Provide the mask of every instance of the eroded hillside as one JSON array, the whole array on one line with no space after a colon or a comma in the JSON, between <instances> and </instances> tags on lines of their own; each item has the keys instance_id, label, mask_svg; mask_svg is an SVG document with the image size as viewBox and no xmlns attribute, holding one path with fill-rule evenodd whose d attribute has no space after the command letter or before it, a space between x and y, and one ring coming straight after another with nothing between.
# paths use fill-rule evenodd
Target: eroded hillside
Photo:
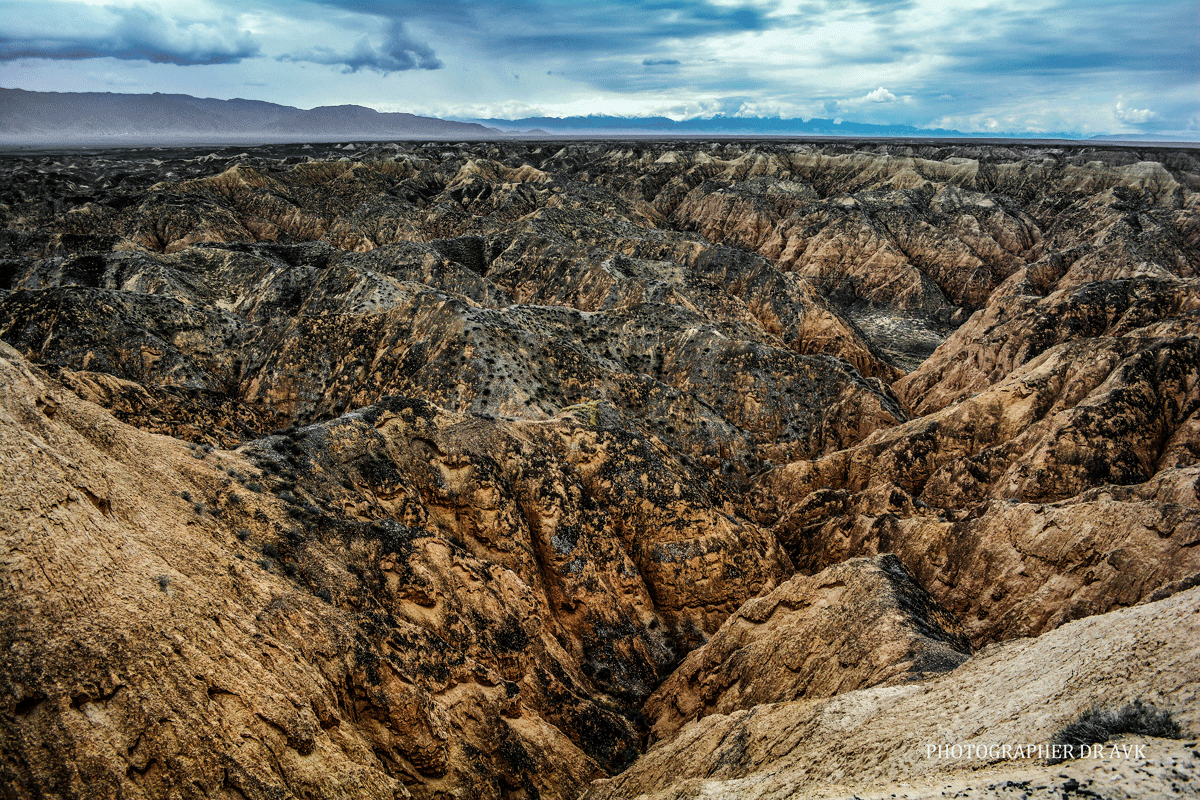
<instances>
[{"instance_id":1,"label":"eroded hillside","mask_svg":"<svg viewBox=\"0 0 1200 800\"><path fill-rule=\"evenodd\" d=\"M125 796L578 798L593 780L622 772L653 740L659 792L670 739L743 708L910 685L959 667L977 648L1169 595L1200 580L1200 161L1191 150L1069 147L639 142L296 146L210 153L170 150L7 157L0 203L0 339L4 552L0 768L15 797L88 796L94 786Z\"/></svg>"}]
</instances>

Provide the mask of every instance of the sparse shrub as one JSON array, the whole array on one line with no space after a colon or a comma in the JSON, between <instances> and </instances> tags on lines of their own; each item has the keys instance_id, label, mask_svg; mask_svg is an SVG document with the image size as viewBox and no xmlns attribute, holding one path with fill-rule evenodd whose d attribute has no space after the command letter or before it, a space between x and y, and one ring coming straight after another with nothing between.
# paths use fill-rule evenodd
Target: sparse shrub
<instances>
[{"instance_id":1,"label":"sparse shrub","mask_svg":"<svg viewBox=\"0 0 1200 800\"><path fill-rule=\"evenodd\" d=\"M272 543L268 542L263 544L261 550L264 556L274 559L278 559L278 548Z\"/></svg>"},{"instance_id":2,"label":"sparse shrub","mask_svg":"<svg viewBox=\"0 0 1200 800\"><path fill-rule=\"evenodd\" d=\"M317 597L330 604L332 601L331 593L326 589L320 589L316 594Z\"/></svg>"},{"instance_id":3,"label":"sparse shrub","mask_svg":"<svg viewBox=\"0 0 1200 800\"><path fill-rule=\"evenodd\" d=\"M246 528L239 528L236 532L236 536L240 541L245 542L250 538L251 534L250 530Z\"/></svg>"},{"instance_id":4,"label":"sparse shrub","mask_svg":"<svg viewBox=\"0 0 1200 800\"><path fill-rule=\"evenodd\" d=\"M266 491L265 486L259 482L252 480L243 485L249 490L258 493L262 493Z\"/></svg>"},{"instance_id":5,"label":"sparse shrub","mask_svg":"<svg viewBox=\"0 0 1200 800\"><path fill-rule=\"evenodd\" d=\"M170 585L171 581L170 577L166 575L158 575L155 580L163 591L166 591Z\"/></svg>"},{"instance_id":6,"label":"sparse shrub","mask_svg":"<svg viewBox=\"0 0 1200 800\"><path fill-rule=\"evenodd\" d=\"M181 492L179 496L186 502L192 502L192 496L190 492L185 490Z\"/></svg>"},{"instance_id":7,"label":"sparse shrub","mask_svg":"<svg viewBox=\"0 0 1200 800\"><path fill-rule=\"evenodd\" d=\"M270 571L271 567L271 561L266 558L262 558L257 561L257 564L265 571Z\"/></svg>"},{"instance_id":8,"label":"sparse shrub","mask_svg":"<svg viewBox=\"0 0 1200 800\"><path fill-rule=\"evenodd\" d=\"M194 512L198 515L203 515L205 508L204 504L197 502L192 506Z\"/></svg>"},{"instance_id":9,"label":"sparse shrub","mask_svg":"<svg viewBox=\"0 0 1200 800\"><path fill-rule=\"evenodd\" d=\"M1185 734L1169 712L1136 700L1117 709L1095 707L1086 711L1078 718L1057 731L1051 739L1051 745L1070 745L1073 752L1080 746L1102 743L1120 734L1135 734L1175 739L1184 738ZM1047 763L1054 764L1064 762L1065 758L1052 759Z\"/></svg>"}]
</instances>

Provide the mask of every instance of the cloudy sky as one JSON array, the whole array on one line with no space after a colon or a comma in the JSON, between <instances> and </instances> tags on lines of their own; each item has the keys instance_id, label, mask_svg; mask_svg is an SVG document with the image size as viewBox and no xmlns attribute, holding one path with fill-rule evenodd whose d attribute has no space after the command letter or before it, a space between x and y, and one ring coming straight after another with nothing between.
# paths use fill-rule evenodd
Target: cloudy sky
<instances>
[{"instance_id":1,"label":"cloudy sky","mask_svg":"<svg viewBox=\"0 0 1200 800\"><path fill-rule=\"evenodd\" d=\"M1200 140L1200 3L1195 0L615 0L496 0L5 0L0 26L0 86L45 91L180 92L204 97L261 99L305 108L356 102L376 109L461 118L587 115L664 115L678 119L715 114L823 118L998 132L1157 133Z\"/></svg>"}]
</instances>

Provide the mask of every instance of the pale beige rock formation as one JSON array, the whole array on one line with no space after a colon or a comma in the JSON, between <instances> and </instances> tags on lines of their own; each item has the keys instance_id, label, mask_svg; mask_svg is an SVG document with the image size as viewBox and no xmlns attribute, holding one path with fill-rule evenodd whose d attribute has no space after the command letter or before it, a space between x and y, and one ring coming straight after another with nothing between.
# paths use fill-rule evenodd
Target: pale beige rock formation
<instances>
[{"instance_id":1,"label":"pale beige rock formation","mask_svg":"<svg viewBox=\"0 0 1200 800\"><path fill-rule=\"evenodd\" d=\"M1047 767L1037 759L994 757L937 758L937 746L1044 746L1057 729L1094 705L1119 705L1139 698L1171 712L1184 728L1194 732L1200 723L1200 708L1195 701L1200 682L1195 666L1200 655L1200 589L1192 589L1160 601L1073 622L1035 639L1018 639L989 647L955 670L922 683L859 690L832 698L761 705L725 716L708 716L685 727L674 739L657 745L622 775L595 783L587 800L714 798L763 798L880 796L939 797L948 789L969 797L1014 796L994 785L1012 779L1070 796L1069 779L1101 797L1170 797L1193 793L1197 762L1195 738L1186 747L1168 739L1130 738L1121 743L1142 745L1145 758L1127 761L1112 759L1097 768L1090 760Z\"/></svg>"}]
</instances>

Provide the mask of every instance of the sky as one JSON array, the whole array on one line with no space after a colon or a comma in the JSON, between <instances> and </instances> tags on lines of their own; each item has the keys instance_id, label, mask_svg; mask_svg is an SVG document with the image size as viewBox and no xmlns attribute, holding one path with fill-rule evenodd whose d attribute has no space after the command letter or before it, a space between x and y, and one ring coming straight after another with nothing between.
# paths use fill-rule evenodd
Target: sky
<instances>
[{"instance_id":1,"label":"sky","mask_svg":"<svg viewBox=\"0 0 1200 800\"><path fill-rule=\"evenodd\" d=\"M832 119L978 132L1156 134L1200 141L1200 3L1195 0L738 0L514 0L507 2L468 0L4 0L0 24L0 87L44 91L165 92L225 99L243 97L305 108L352 103L377 109L460 119L602 114L686 118L722 115Z\"/></svg>"}]
</instances>

